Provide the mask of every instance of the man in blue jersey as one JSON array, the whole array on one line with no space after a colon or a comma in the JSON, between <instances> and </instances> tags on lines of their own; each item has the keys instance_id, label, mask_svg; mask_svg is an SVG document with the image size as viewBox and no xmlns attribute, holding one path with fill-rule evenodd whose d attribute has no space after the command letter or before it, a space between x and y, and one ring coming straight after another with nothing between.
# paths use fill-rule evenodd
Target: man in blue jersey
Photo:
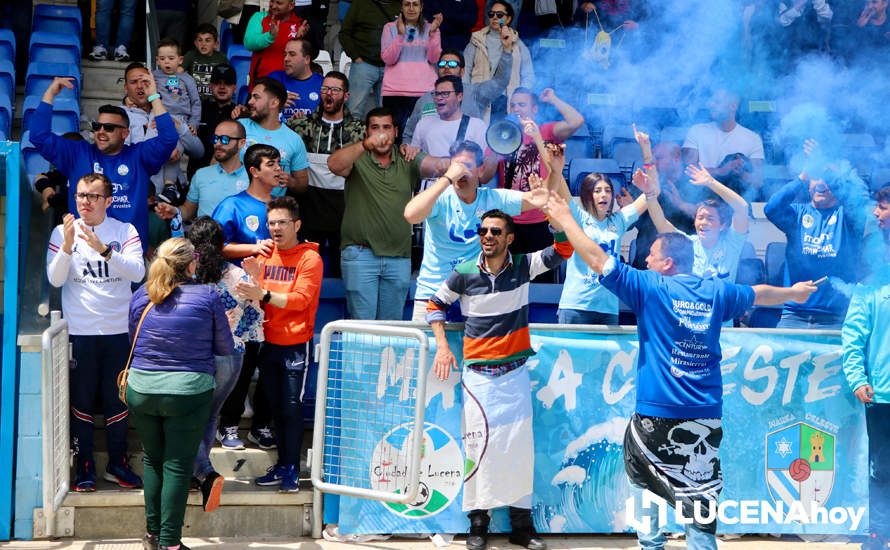
<instances>
[{"instance_id":1,"label":"man in blue jersey","mask_svg":"<svg viewBox=\"0 0 890 550\"><path fill-rule=\"evenodd\" d=\"M815 143L810 141L804 146L810 158L810 167L774 194L763 209L766 217L786 235L787 243L785 255L785 282L792 282L829 276L829 282L821 287L805 304L785 304L778 328L807 328L840 329L849 303L849 292L845 290L846 286L857 282L862 274L859 270L868 199L866 186L846 162L830 165L813 158L818 155ZM811 200L806 203L793 202L802 188L808 191Z\"/></svg>"},{"instance_id":2,"label":"man in blue jersey","mask_svg":"<svg viewBox=\"0 0 890 550\"><path fill-rule=\"evenodd\" d=\"M890 538L890 425L887 421L890 416L890 271L888 263L890 256L890 186L885 186L877 193L874 214L880 229L870 235L873 246L868 247L873 274L855 288L842 329L843 357L843 370L851 390L864 406L869 445L870 474L869 479L869 497L870 537L861 547L865 550L886 549Z\"/></svg>"},{"instance_id":3,"label":"man in blue jersey","mask_svg":"<svg viewBox=\"0 0 890 550\"><path fill-rule=\"evenodd\" d=\"M490 210L499 209L512 216L544 205L549 195L544 188L525 192L479 187L479 177L482 171L483 151L479 145L471 141L461 141L453 144L450 151L451 163L446 173L435 180L433 184L410 200L404 211L405 219L412 224L424 222L424 253L418 276L412 320L421 321L425 319L428 301L458 264L475 257L481 252L480 241L477 231L481 224L481 214ZM451 314L449 320L458 321L453 311L449 310Z\"/></svg>"},{"instance_id":4,"label":"man in blue jersey","mask_svg":"<svg viewBox=\"0 0 890 550\"><path fill-rule=\"evenodd\" d=\"M586 236L574 219L566 202L552 191L551 198L544 210L554 227L565 231L576 252L601 278L601 284L617 295L637 316L640 347L635 412L625 433L624 447L625 467L632 484L657 495L672 505L679 503L687 517L693 517L693 505L698 500L706 510L716 503L722 487L722 475L718 453L721 438L722 394L720 333L722 322L739 316L753 305L772 305L788 301L803 302L817 289L811 281L799 282L789 289L757 284L753 287L732 284L716 278L705 279L692 275L694 253L692 241L680 233L659 234L652 246L647 261L648 271L641 271L619 262ZM715 549L716 514L707 525L696 522L686 527L687 547ZM664 548L666 538L657 522L659 514L649 512L649 530L637 534L643 548ZM687 449L674 445L676 441L698 442L703 451L691 456ZM657 201L657 192L647 193L647 201Z\"/></svg>"},{"instance_id":5,"label":"man in blue jersey","mask_svg":"<svg viewBox=\"0 0 890 550\"><path fill-rule=\"evenodd\" d=\"M246 113L242 105L233 110L232 117L237 118L247 114L249 118L238 118L246 133L246 145L263 144L274 146L279 150L281 168L287 176L286 186L293 191L302 192L308 185L308 169L309 165L305 146L300 136L281 123L280 114L287 101L287 93L283 84L275 79L264 77L254 82Z\"/></svg>"},{"instance_id":6,"label":"man in blue jersey","mask_svg":"<svg viewBox=\"0 0 890 550\"><path fill-rule=\"evenodd\" d=\"M272 145L256 144L248 147L244 155L244 166L249 178L248 189L222 200L213 212L213 218L222 226L225 242L222 254L240 266L242 258L254 256L269 257L274 246L267 224L267 205L272 199L272 192L285 176L282 170L279 151ZM238 435L238 425L244 410L244 404L257 363L258 343L249 341L246 345L244 360L238 381L221 409L217 438L225 449L244 450L244 443ZM275 436L271 429L271 413L261 388L264 382L262 375L256 384L259 391L254 398L254 413L248 439L262 449L275 449Z\"/></svg>"},{"instance_id":7,"label":"man in blue jersey","mask_svg":"<svg viewBox=\"0 0 890 550\"><path fill-rule=\"evenodd\" d=\"M284 57L284 70L270 72L268 77L277 80L283 84L287 91L287 100L281 113L281 122L286 122L293 117L301 118L312 114L316 109L320 101L323 76L312 72L311 65L314 51L311 43L303 38L290 39L285 46Z\"/></svg>"},{"instance_id":8,"label":"man in blue jersey","mask_svg":"<svg viewBox=\"0 0 890 550\"><path fill-rule=\"evenodd\" d=\"M112 202L107 215L124 222L131 223L138 230L144 251L149 241L148 228L148 188L151 176L159 171L169 158L179 139L174 122L164 107L152 77L146 73L144 85L155 118L158 136L133 145L124 145L129 133L129 118L122 108L106 104L99 108L98 120L93 122L95 144L67 140L51 132L51 122L54 99L64 88L73 89L73 78L56 77L44 93L42 101L34 113L30 127L30 139L40 154L68 177L68 204L70 213L76 212L75 195L78 181L86 174L101 173L111 179L113 191Z\"/></svg>"}]
</instances>

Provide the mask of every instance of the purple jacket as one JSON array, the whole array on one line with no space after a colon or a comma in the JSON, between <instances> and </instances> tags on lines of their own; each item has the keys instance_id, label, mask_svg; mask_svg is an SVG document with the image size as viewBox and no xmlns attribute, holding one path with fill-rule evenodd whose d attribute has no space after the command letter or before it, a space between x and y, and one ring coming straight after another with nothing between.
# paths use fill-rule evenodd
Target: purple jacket
<instances>
[{"instance_id":1,"label":"purple jacket","mask_svg":"<svg viewBox=\"0 0 890 550\"><path fill-rule=\"evenodd\" d=\"M139 332L131 367L142 370L163 371L199 372L214 375L215 369L214 356L232 355L234 351L234 343L221 299L217 291L208 285L186 284L177 287L163 303L154 306L147 315ZM144 284L134 294L131 300L129 316L129 332L131 341L142 313L149 302Z\"/></svg>"}]
</instances>

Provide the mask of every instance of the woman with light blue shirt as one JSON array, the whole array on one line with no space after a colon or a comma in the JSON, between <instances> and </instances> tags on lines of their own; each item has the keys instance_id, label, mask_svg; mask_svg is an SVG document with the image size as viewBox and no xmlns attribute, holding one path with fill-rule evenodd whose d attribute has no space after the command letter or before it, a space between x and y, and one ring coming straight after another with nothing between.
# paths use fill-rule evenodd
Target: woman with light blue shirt
<instances>
[{"instance_id":1,"label":"woman with light blue shirt","mask_svg":"<svg viewBox=\"0 0 890 550\"><path fill-rule=\"evenodd\" d=\"M686 170L691 184L707 188L720 198L714 199L706 199L697 205L694 221L695 235L687 235L693 241L694 251L693 274L703 278L717 277L735 283L741 253L747 237L749 223L748 214L748 203L738 194L712 177L700 163L699 166L689 165ZM650 205L650 215L656 228L660 233L679 232L665 217L660 207Z\"/></svg>"},{"instance_id":2,"label":"woman with light blue shirt","mask_svg":"<svg viewBox=\"0 0 890 550\"><path fill-rule=\"evenodd\" d=\"M573 216L588 237L617 259L620 254L621 237L646 209L646 199L644 194L614 213L615 196L614 187L607 175L592 173L586 176L582 182L580 194L581 207L574 200L569 203ZM618 325L618 298L611 292L600 285L600 277L576 253L567 262L566 277L557 312L559 324L585 324Z\"/></svg>"}]
</instances>

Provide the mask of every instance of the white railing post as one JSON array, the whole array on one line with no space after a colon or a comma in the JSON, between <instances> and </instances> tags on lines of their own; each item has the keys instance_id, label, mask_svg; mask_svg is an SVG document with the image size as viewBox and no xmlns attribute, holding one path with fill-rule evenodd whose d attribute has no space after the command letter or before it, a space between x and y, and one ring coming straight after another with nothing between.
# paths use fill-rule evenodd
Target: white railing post
<instances>
[{"instance_id":1,"label":"white railing post","mask_svg":"<svg viewBox=\"0 0 890 550\"><path fill-rule=\"evenodd\" d=\"M68 389L70 350L68 334L68 324L57 310L51 313L51 326L42 334L42 430L43 508L45 524L44 534L48 537L56 536L56 513L68 492L70 481L69 404L69 393Z\"/></svg>"}]
</instances>

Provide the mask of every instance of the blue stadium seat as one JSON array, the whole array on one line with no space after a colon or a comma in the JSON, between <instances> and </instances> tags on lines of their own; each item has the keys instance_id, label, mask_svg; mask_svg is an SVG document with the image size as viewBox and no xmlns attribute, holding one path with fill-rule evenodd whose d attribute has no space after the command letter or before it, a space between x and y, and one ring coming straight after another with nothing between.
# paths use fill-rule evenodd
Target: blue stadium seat
<instances>
[{"instance_id":1,"label":"blue stadium seat","mask_svg":"<svg viewBox=\"0 0 890 550\"><path fill-rule=\"evenodd\" d=\"M629 142L636 144L631 124L619 124L617 125L606 125L603 130L603 152L605 157L614 158L613 152L616 145L620 143Z\"/></svg>"},{"instance_id":2,"label":"blue stadium seat","mask_svg":"<svg viewBox=\"0 0 890 550\"><path fill-rule=\"evenodd\" d=\"M220 51L228 55L229 48L234 42L234 36L231 25L227 20L223 20L219 29L219 35Z\"/></svg>"},{"instance_id":3,"label":"blue stadium seat","mask_svg":"<svg viewBox=\"0 0 890 550\"><path fill-rule=\"evenodd\" d=\"M10 102L14 101L15 95L15 67L13 62L9 60L0 59L0 97L4 96L10 98Z\"/></svg>"},{"instance_id":4,"label":"blue stadium seat","mask_svg":"<svg viewBox=\"0 0 890 550\"><path fill-rule=\"evenodd\" d=\"M870 180L870 190L876 191L887 185L890 185L890 168L878 168L872 174Z\"/></svg>"},{"instance_id":5,"label":"blue stadium seat","mask_svg":"<svg viewBox=\"0 0 890 550\"><path fill-rule=\"evenodd\" d=\"M573 159L578 158L590 158L593 154L593 144L589 129L585 123L579 128L577 132L568 138L565 143L566 147L565 152L566 163L570 164Z\"/></svg>"},{"instance_id":6,"label":"blue stadium seat","mask_svg":"<svg viewBox=\"0 0 890 550\"><path fill-rule=\"evenodd\" d=\"M11 101L9 96L0 96L0 131L3 131L6 136L11 135L11 130L14 111L13 110Z\"/></svg>"},{"instance_id":7,"label":"blue stadium seat","mask_svg":"<svg viewBox=\"0 0 890 550\"><path fill-rule=\"evenodd\" d=\"M30 131L25 131L22 135L20 144L20 148L24 159L24 168L29 177L32 182L36 175L48 171L50 167L50 163L39 154L34 146L29 140Z\"/></svg>"},{"instance_id":8,"label":"blue stadium seat","mask_svg":"<svg viewBox=\"0 0 890 550\"><path fill-rule=\"evenodd\" d=\"M246 105L249 98L249 88L246 83L238 87L235 99L236 99L236 104L241 105Z\"/></svg>"},{"instance_id":9,"label":"blue stadium seat","mask_svg":"<svg viewBox=\"0 0 890 550\"><path fill-rule=\"evenodd\" d=\"M79 131L80 127L80 107L77 99L67 98L57 98L54 103L51 129L54 133L61 134L73 131ZM41 96L27 96L24 102L23 111L23 119L22 124L23 128L30 128L31 118L41 100Z\"/></svg>"},{"instance_id":10,"label":"blue stadium seat","mask_svg":"<svg viewBox=\"0 0 890 550\"><path fill-rule=\"evenodd\" d=\"M229 47L228 56L231 64L237 76L237 83L238 88L247 85L249 81L249 77L251 58L252 53L241 45L234 44Z\"/></svg>"},{"instance_id":11,"label":"blue stadium seat","mask_svg":"<svg viewBox=\"0 0 890 550\"><path fill-rule=\"evenodd\" d=\"M780 242L772 242L767 245L765 255L766 283L775 286L783 286L784 279L784 275L786 243Z\"/></svg>"},{"instance_id":12,"label":"blue stadium seat","mask_svg":"<svg viewBox=\"0 0 890 550\"><path fill-rule=\"evenodd\" d=\"M688 132L688 128L679 126L667 126L662 129L658 141L659 143L668 142L673 142L682 145Z\"/></svg>"},{"instance_id":13,"label":"blue stadium seat","mask_svg":"<svg viewBox=\"0 0 890 550\"><path fill-rule=\"evenodd\" d=\"M641 168L643 164L642 152L638 143L626 141L613 142L612 149L612 157L618 164L622 173L630 173L636 168Z\"/></svg>"},{"instance_id":14,"label":"blue stadium seat","mask_svg":"<svg viewBox=\"0 0 890 550\"><path fill-rule=\"evenodd\" d=\"M617 162L613 159L604 159L576 158L571 161L569 168L569 177L568 184L572 195L576 196L579 194L583 177L592 172L596 172L609 175L613 181L613 185L617 184L614 192L619 193L618 187L623 186L624 179Z\"/></svg>"},{"instance_id":15,"label":"blue stadium seat","mask_svg":"<svg viewBox=\"0 0 890 550\"><path fill-rule=\"evenodd\" d=\"M79 98L81 86L81 73L79 67L75 65L60 63L34 62L29 64L25 81L25 96L35 95L40 97L56 76L63 76L75 78L75 87L72 91L64 87L57 97L64 98Z\"/></svg>"},{"instance_id":16,"label":"blue stadium seat","mask_svg":"<svg viewBox=\"0 0 890 550\"><path fill-rule=\"evenodd\" d=\"M343 21L351 5L351 1L340 0L338 4L338 19L341 23Z\"/></svg>"},{"instance_id":17,"label":"blue stadium seat","mask_svg":"<svg viewBox=\"0 0 890 550\"><path fill-rule=\"evenodd\" d=\"M82 17L78 6L62 5L38 4L34 6L33 27L33 31L45 31L69 34L75 36L80 36L82 28Z\"/></svg>"},{"instance_id":18,"label":"blue stadium seat","mask_svg":"<svg viewBox=\"0 0 890 550\"><path fill-rule=\"evenodd\" d=\"M80 66L81 50L80 34L72 35L50 32L33 32L31 38L29 53L31 62L67 63Z\"/></svg>"},{"instance_id":19,"label":"blue stadium seat","mask_svg":"<svg viewBox=\"0 0 890 550\"><path fill-rule=\"evenodd\" d=\"M14 34L11 30L5 29L0 29L0 60L6 60L14 62L16 53L16 42Z\"/></svg>"}]
</instances>

